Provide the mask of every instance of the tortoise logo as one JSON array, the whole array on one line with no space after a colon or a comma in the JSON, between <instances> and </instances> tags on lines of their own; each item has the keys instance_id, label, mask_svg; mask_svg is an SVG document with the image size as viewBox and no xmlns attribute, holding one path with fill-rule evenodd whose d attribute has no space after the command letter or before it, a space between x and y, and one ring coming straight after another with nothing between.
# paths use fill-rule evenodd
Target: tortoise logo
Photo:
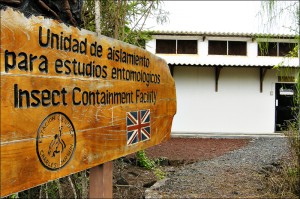
<instances>
[{"instance_id":1,"label":"tortoise logo","mask_svg":"<svg viewBox=\"0 0 300 199\"><path fill-rule=\"evenodd\" d=\"M56 112L47 116L42 122L39 127L37 135L36 144L36 148L38 157L42 165L49 170L57 170L63 168L70 160L75 150L76 144L76 136L74 127L70 119L64 114L60 112Z\"/></svg>"},{"instance_id":2,"label":"tortoise logo","mask_svg":"<svg viewBox=\"0 0 300 199\"><path fill-rule=\"evenodd\" d=\"M66 147L66 145L62 138L61 137L62 135L61 130L62 132L62 128L60 125L59 129L59 133L54 135L54 137L49 146L48 155L49 155L53 154L52 155L51 157L55 157L55 154L58 153L63 152ZM61 147L60 150L59 149L58 151L59 147ZM55 147L55 151L54 149Z\"/></svg>"}]
</instances>

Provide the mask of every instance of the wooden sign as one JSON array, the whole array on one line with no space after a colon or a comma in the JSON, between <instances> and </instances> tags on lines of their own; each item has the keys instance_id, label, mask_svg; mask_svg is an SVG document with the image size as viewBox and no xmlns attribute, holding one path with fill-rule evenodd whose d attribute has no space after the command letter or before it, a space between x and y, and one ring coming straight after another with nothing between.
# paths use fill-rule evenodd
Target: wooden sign
<instances>
[{"instance_id":1,"label":"wooden sign","mask_svg":"<svg viewBox=\"0 0 300 199\"><path fill-rule=\"evenodd\" d=\"M1 151L1 197L65 176L81 171L120 157L160 143L170 137L171 125L176 109L176 102L175 85L165 61L140 48L103 36L98 36L94 33L61 24L53 20L40 17L27 18L12 9L1 10Z\"/></svg>"}]
</instances>

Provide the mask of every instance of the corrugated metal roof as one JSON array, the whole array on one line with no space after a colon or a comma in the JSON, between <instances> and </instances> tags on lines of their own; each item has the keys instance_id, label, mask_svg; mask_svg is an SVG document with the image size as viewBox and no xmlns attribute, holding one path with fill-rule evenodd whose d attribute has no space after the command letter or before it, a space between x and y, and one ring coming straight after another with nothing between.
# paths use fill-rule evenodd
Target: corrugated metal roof
<instances>
[{"instance_id":1,"label":"corrugated metal roof","mask_svg":"<svg viewBox=\"0 0 300 199\"><path fill-rule=\"evenodd\" d=\"M264 57L256 56L258 57L238 56L221 56L215 55L205 56L201 57L196 55L176 55L156 54L166 60L168 64L172 65L191 66L207 66L242 67L272 67L276 65L279 65L283 67L299 67L299 58L295 58L273 57Z\"/></svg>"},{"instance_id":2,"label":"corrugated metal roof","mask_svg":"<svg viewBox=\"0 0 300 199\"><path fill-rule=\"evenodd\" d=\"M296 36L297 35L287 34L276 34L258 33L246 33L228 32L206 32L188 31L162 31L154 30L149 32L151 33L149 34L156 35L165 35L192 36L219 36L238 37L246 37L265 38L295 38Z\"/></svg>"}]
</instances>

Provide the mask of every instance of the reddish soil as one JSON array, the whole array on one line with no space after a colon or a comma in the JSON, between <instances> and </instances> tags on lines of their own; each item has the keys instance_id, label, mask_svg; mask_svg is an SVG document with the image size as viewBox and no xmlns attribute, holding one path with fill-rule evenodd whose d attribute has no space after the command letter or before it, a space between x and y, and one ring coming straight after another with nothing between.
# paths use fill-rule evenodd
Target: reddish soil
<instances>
[{"instance_id":1,"label":"reddish soil","mask_svg":"<svg viewBox=\"0 0 300 199\"><path fill-rule=\"evenodd\" d=\"M201 138L173 138L168 141L156 146L150 148L146 150L147 156L154 158L159 158L164 157L170 160L204 160L209 159L220 156L227 152L240 148L249 143L249 139L223 139Z\"/></svg>"}]
</instances>

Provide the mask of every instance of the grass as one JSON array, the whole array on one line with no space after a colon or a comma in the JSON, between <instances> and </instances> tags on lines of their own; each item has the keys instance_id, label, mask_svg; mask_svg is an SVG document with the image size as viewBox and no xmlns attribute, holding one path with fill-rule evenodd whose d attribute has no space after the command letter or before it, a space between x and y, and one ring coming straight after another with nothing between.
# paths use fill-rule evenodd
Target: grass
<instances>
[{"instance_id":1,"label":"grass","mask_svg":"<svg viewBox=\"0 0 300 199\"><path fill-rule=\"evenodd\" d=\"M300 157L300 141L299 136L300 132L296 124L290 123L287 130L285 134L288 140L289 148L289 157L281 161L281 166L274 170L270 171L266 177L266 193L265 197L270 198L288 198L293 199L300 198Z\"/></svg>"}]
</instances>

